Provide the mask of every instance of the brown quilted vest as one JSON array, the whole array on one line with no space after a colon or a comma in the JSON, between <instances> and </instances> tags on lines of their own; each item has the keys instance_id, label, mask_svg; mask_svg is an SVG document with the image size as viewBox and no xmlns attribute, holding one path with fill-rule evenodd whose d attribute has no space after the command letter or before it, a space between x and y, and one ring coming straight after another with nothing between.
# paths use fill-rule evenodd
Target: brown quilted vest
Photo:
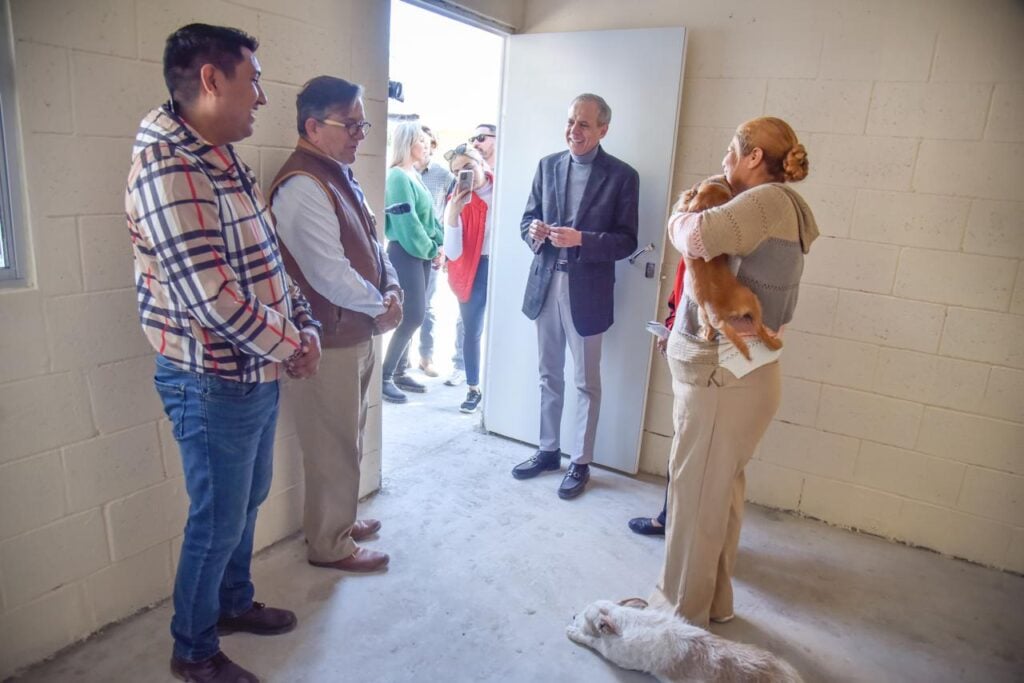
<instances>
[{"instance_id":1,"label":"brown quilted vest","mask_svg":"<svg viewBox=\"0 0 1024 683\"><path fill-rule=\"evenodd\" d=\"M382 252L375 229L375 219L366 206L359 199L354 188L338 163L325 155L304 139L300 139L295 150L279 171L269 190L272 210L275 191L284 181L296 175L305 175L316 181L331 199L338 220L340 240L346 257L357 272L381 291L388 285L382 259ZM365 341L375 334L373 319L366 314L337 306L317 292L309 283L283 241L280 246L287 272L293 277L311 304L314 317L322 323L321 344L325 347L348 347Z\"/></svg>"}]
</instances>

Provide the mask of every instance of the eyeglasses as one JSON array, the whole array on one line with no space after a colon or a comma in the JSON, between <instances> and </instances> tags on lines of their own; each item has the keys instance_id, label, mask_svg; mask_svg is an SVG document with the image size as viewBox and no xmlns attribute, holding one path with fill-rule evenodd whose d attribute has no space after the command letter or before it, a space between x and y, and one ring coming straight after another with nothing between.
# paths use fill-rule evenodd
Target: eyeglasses
<instances>
[{"instance_id":1,"label":"eyeglasses","mask_svg":"<svg viewBox=\"0 0 1024 683\"><path fill-rule=\"evenodd\" d=\"M468 142L473 143L471 142L481 143L487 138L492 137L490 138L497 137L493 134L479 134L469 138Z\"/></svg>"},{"instance_id":2,"label":"eyeglasses","mask_svg":"<svg viewBox=\"0 0 1024 683\"><path fill-rule=\"evenodd\" d=\"M364 138L372 126L371 122L365 120L349 124L329 119L324 119L319 121L326 125L336 127L345 128L348 134L353 137L361 134Z\"/></svg>"},{"instance_id":3,"label":"eyeglasses","mask_svg":"<svg viewBox=\"0 0 1024 683\"><path fill-rule=\"evenodd\" d=\"M444 156L445 161L450 162L457 156L464 155L467 153L468 145L467 143L462 143L453 149L446 152Z\"/></svg>"}]
</instances>

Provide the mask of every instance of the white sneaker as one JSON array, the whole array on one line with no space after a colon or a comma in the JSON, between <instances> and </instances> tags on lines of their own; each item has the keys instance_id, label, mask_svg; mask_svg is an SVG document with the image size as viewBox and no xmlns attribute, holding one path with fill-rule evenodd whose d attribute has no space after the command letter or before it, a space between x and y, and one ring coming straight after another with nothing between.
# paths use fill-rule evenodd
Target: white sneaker
<instances>
[{"instance_id":1,"label":"white sneaker","mask_svg":"<svg viewBox=\"0 0 1024 683\"><path fill-rule=\"evenodd\" d=\"M464 370L458 369L454 369L449 378L445 380L444 384L448 386L458 386L464 383L466 379Z\"/></svg>"}]
</instances>

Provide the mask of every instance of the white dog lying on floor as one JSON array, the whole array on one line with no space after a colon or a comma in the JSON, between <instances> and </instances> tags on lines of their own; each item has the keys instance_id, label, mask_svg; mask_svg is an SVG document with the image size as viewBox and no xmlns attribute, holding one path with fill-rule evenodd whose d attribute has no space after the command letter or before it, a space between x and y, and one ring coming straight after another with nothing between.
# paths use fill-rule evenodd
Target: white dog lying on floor
<instances>
[{"instance_id":1,"label":"white dog lying on floor","mask_svg":"<svg viewBox=\"0 0 1024 683\"><path fill-rule=\"evenodd\" d=\"M594 649L610 661L624 668L650 673L666 683L706 683L722 681L741 683L802 683L801 677L787 662L760 648L727 640L695 626L669 612L645 608L646 602L634 597L619 604L605 600L597 601L575 616L567 631L569 639Z\"/></svg>"}]
</instances>

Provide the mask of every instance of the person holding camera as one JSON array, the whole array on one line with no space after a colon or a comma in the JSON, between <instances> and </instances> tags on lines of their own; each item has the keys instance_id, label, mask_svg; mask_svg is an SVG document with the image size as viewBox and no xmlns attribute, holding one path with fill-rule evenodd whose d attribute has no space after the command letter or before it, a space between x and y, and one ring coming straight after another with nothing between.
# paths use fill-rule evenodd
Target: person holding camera
<instances>
[{"instance_id":1,"label":"person holding camera","mask_svg":"<svg viewBox=\"0 0 1024 683\"><path fill-rule=\"evenodd\" d=\"M444 155L457 179L444 213L445 239L449 284L458 299L462 324L459 328L468 388L466 399L460 406L461 412L472 413L478 409L482 398L480 386L481 344L487 293L488 261L492 218L490 210L493 193L493 176L479 152L464 143Z\"/></svg>"}]
</instances>

